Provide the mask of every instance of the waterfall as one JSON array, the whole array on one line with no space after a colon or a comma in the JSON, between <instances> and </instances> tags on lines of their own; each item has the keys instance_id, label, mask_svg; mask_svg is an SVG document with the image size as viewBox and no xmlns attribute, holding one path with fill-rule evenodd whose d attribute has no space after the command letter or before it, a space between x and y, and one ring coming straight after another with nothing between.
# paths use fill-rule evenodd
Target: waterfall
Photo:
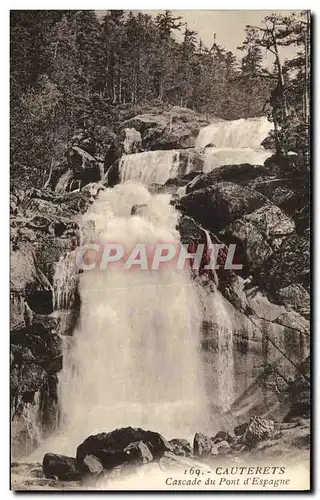
<instances>
[{"instance_id":1,"label":"waterfall","mask_svg":"<svg viewBox=\"0 0 320 500\"><path fill-rule=\"evenodd\" d=\"M79 286L81 301L80 321L66 355L61 384L61 404L65 419L64 427L61 431L61 440L72 449L90 434L130 425L157 430L167 437L190 436L204 427L207 416L205 391L200 351L200 339L201 313L196 286L191 280L188 270L178 270L173 266L157 270L125 269L121 265L102 270L82 271ZM138 243L155 245L158 241L179 244L179 233L175 230L179 215L170 204L170 196L165 194L152 195L141 185L129 182L101 192L84 217L82 241L92 241L93 231L96 243L117 242L131 249ZM142 213L131 216L132 205L147 205ZM60 453L64 449L59 442Z\"/></svg>"},{"instance_id":2,"label":"waterfall","mask_svg":"<svg viewBox=\"0 0 320 500\"><path fill-rule=\"evenodd\" d=\"M75 254L74 252L70 252L65 255L61 256L55 267L55 272L53 280L54 302L54 310L66 309L70 309L73 305L75 290L78 279L76 269Z\"/></svg>"},{"instance_id":3,"label":"waterfall","mask_svg":"<svg viewBox=\"0 0 320 500\"><path fill-rule=\"evenodd\" d=\"M153 183L160 184L165 184L168 179L176 177L178 173L179 163L179 151L171 150L162 150L158 151L152 151L122 156L119 166L121 182L124 182L128 180L134 180L149 185Z\"/></svg>"},{"instance_id":4,"label":"waterfall","mask_svg":"<svg viewBox=\"0 0 320 500\"><path fill-rule=\"evenodd\" d=\"M254 118L215 122L206 127L200 129L195 145L195 149L183 150L169 150L149 151L141 153L123 155L119 163L120 181L124 182L128 180L138 181L146 185L155 184L163 185L170 179L196 171L207 173L220 166L247 163L254 165L263 165L266 159L272 154L271 150L264 149L261 144L273 127L266 117Z\"/></svg>"},{"instance_id":5,"label":"waterfall","mask_svg":"<svg viewBox=\"0 0 320 500\"><path fill-rule=\"evenodd\" d=\"M55 271L53 279L54 310L54 314L58 321L58 333L63 336L72 334L77 315L77 311L74 310L75 299L78 280L78 271L76 267L75 255L75 251L71 251L65 255L61 256L55 267Z\"/></svg>"},{"instance_id":6,"label":"waterfall","mask_svg":"<svg viewBox=\"0 0 320 500\"><path fill-rule=\"evenodd\" d=\"M229 410L234 399L234 380L233 337L234 328L233 319L226 307L226 302L218 289L218 279L216 274L214 282L210 281L208 290L208 283L201 286L201 277L199 284L198 293L202 307L202 319L210 328L216 351L216 364L215 375L217 380L215 399L215 405L223 412ZM204 230L207 248L209 252L212 245L210 234L207 230ZM209 392L214 388L210 386L210 376L209 379Z\"/></svg>"},{"instance_id":7,"label":"waterfall","mask_svg":"<svg viewBox=\"0 0 320 500\"><path fill-rule=\"evenodd\" d=\"M203 172L206 173L210 172L214 169L226 165L233 165L247 163L254 165L264 165L265 160L272 154L272 152L263 148L259 148L255 149L251 148L206 148L203 166Z\"/></svg>"},{"instance_id":8,"label":"waterfall","mask_svg":"<svg viewBox=\"0 0 320 500\"><path fill-rule=\"evenodd\" d=\"M261 146L262 141L267 137L269 132L273 129L272 123L265 117L256 118L242 119L230 121L224 121L213 123L208 126L201 129L196 140L196 147L202 147L206 147L204 161L203 168L203 172L207 173L220 166L247 163L254 165L263 165L265 161L272 153ZM213 147L207 147L209 145Z\"/></svg>"},{"instance_id":9,"label":"waterfall","mask_svg":"<svg viewBox=\"0 0 320 500\"><path fill-rule=\"evenodd\" d=\"M273 130L273 124L265 117L259 117L255 118L241 119L229 121L220 121L213 123L208 126L201 129L196 140L195 148L200 148L205 147L211 144L217 148L260 148L263 141L268 135L269 131Z\"/></svg>"}]
</instances>

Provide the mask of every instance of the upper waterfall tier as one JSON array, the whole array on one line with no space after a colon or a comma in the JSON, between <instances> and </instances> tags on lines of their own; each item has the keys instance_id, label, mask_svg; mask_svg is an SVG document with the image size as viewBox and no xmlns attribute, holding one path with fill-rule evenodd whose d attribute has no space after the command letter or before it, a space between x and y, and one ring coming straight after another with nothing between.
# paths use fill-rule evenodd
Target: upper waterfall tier
<instances>
[{"instance_id":1,"label":"upper waterfall tier","mask_svg":"<svg viewBox=\"0 0 320 500\"><path fill-rule=\"evenodd\" d=\"M269 131L273 130L273 124L265 117L256 117L258 118L241 119L229 121L219 121L201 129L197 138L195 146L199 148L208 146L209 144L219 148L260 148L262 142L268 135Z\"/></svg>"},{"instance_id":2,"label":"upper waterfall tier","mask_svg":"<svg viewBox=\"0 0 320 500\"><path fill-rule=\"evenodd\" d=\"M269 132L273 127L266 117L243 119L231 121L222 121L214 123L201 129L196 141L196 148L191 149L147 151L142 153L123 155L119 163L119 174L121 183L129 180L141 182L146 185L155 184L163 185L170 179L182 176L192 172L207 173L216 168L226 165L236 165L247 163L254 165L264 165L265 160L272 154L272 150L265 150L260 143L267 137Z\"/></svg>"}]
</instances>

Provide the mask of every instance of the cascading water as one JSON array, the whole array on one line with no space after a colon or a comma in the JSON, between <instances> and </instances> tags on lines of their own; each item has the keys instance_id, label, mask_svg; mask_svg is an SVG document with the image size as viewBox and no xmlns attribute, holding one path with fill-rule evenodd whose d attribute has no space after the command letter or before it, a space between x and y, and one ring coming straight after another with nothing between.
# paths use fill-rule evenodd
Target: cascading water
<instances>
[{"instance_id":1,"label":"cascading water","mask_svg":"<svg viewBox=\"0 0 320 500\"><path fill-rule=\"evenodd\" d=\"M242 119L230 121L224 121L213 123L208 126L201 129L196 140L195 146L199 148L206 147L203 167L203 172L207 173L220 166L247 163L254 165L263 165L265 161L272 153L261 146L261 144L273 128L272 123L265 117L256 118ZM207 147L209 145L214 145L214 147Z\"/></svg>"},{"instance_id":2,"label":"cascading water","mask_svg":"<svg viewBox=\"0 0 320 500\"><path fill-rule=\"evenodd\" d=\"M247 163L254 165L264 165L265 160L273 153L263 148L256 149L250 148L215 148L206 148L203 165L203 173L209 173L214 169L226 165L233 165Z\"/></svg>"},{"instance_id":3,"label":"cascading water","mask_svg":"<svg viewBox=\"0 0 320 500\"><path fill-rule=\"evenodd\" d=\"M121 182L132 180L139 181L147 185L154 183L159 184L165 184L169 178L177 177L179 165L179 151L170 150L166 151L160 151L154 151L125 155L121 158L119 166Z\"/></svg>"},{"instance_id":4,"label":"cascading water","mask_svg":"<svg viewBox=\"0 0 320 500\"><path fill-rule=\"evenodd\" d=\"M125 269L120 264L104 270L82 271L79 283L81 302L80 322L72 338L73 346L66 354L61 382L61 404L64 420L57 449L61 452L69 452L90 434L130 425L157 430L167 437L190 436L197 431L205 428L207 416L205 391L200 351L201 310L195 283L191 281L188 270L178 270L173 266L157 270ZM152 195L141 185L129 182L101 192L84 217L82 240L99 243L116 242L128 249L133 249L137 243L153 245L159 242L179 244L179 235L176 229L178 214L169 203L170 195ZM142 214L130 216L133 205L146 205Z\"/></svg>"},{"instance_id":5,"label":"cascading water","mask_svg":"<svg viewBox=\"0 0 320 500\"><path fill-rule=\"evenodd\" d=\"M121 183L130 180L138 181L147 185L154 184L165 184L168 180L194 171L207 173L220 166L247 163L254 165L263 165L266 160L273 152L265 149L260 145L274 126L265 117L227 121L219 121L201 129L196 140L195 149L190 149L183 152L176 150L163 150L123 155L119 164L119 168ZM198 157L192 154L197 151ZM202 157L202 161L198 160Z\"/></svg>"},{"instance_id":6,"label":"cascading water","mask_svg":"<svg viewBox=\"0 0 320 500\"><path fill-rule=\"evenodd\" d=\"M229 121L220 121L213 123L208 126L201 129L196 140L195 148L205 147L211 144L218 148L260 148L261 144L273 127L272 123L265 117L255 118L241 119Z\"/></svg>"}]
</instances>

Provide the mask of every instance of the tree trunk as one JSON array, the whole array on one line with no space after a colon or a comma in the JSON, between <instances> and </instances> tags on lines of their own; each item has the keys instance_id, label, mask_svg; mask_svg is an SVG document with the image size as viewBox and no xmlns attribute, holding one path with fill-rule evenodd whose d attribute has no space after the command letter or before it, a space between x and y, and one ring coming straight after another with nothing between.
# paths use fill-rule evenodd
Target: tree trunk
<instances>
[{"instance_id":1,"label":"tree trunk","mask_svg":"<svg viewBox=\"0 0 320 500\"><path fill-rule=\"evenodd\" d=\"M282 97L283 119L286 120L288 116L288 110L287 101L285 93L284 77L283 73L280 59L279 54L278 47L276 39L274 32L272 29L271 34L273 43L274 53L276 60L276 65L278 72L279 80L280 84L280 88L282 96Z\"/></svg>"}]
</instances>

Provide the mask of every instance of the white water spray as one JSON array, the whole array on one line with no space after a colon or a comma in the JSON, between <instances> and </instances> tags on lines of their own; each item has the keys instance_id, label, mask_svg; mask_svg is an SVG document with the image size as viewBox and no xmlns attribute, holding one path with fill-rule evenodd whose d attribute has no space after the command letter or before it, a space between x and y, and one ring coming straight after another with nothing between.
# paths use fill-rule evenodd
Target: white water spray
<instances>
[{"instance_id":1,"label":"white water spray","mask_svg":"<svg viewBox=\"0 0 320 500\"><path fill-rule=\"evenodd\" d=\"M121 181L122 182L129 180L139 181L147 185L154 183L159 184L165 184L168 179L176 177L178 174L179 162L179 151L172 150L162 151L153 151L134 154L129 155L125 155L121 158L119 166Z\"/></svg>"},{"instance_id":2,"label":"white water spray","mask_svg":"<svg viewBox=\"0 0 320 500\"><path fill-rule=\"evenodd\" d=\"M81 314L79 326L74 333L73 346L66 357L61 384L61 404L65 419L61 440L59 444L60 453L77 445L90 434L130 425L153 429L162 433L167 437L188 436L204 428L207 416L205 390L201 371L200 342L199 336L201 317L197 293L187 271L176 270L173 266L154 271L145 271L137 269L126 270L116 265L106 270L84 271L80 276ZM84 216L83 242L94 239L97 243L116 242L130 248L138 243L153 244L159 242L176 243L180 240L176 228L178 214L170 204L168 195L152 195L142 186L130 182L102 192ZM147 204L143 214L131 216L132 205Z\"/></svg>"},{"instance_id":3,"label":"white water spray","mask_svg":"<svg viewBox=\"0 0 320 500\"><path fill-rule=\"evenodd\" d=\"M263 141L268 135L269 131L273 130L273 124L265 117L256 117L258 118L241 119L229 121L221 121L213 123L208 126L201 129L197 138L195 146L197 148L205 147L211 144L218 148L260 148Z\"/></svg>"},{"instance_id":4,"label":"white water spray","mask_svg":"<svg viewBox=\"0 0 320 500\"><path fill-rule=\"evenodd\" d=\"M273 127L266 117L253 118L216 122L200 130L195 145L196 150L192 149L183 155L179 150L169 150L149 151L135 154L123 155L119 164L119 169L121 182L132 180L141 182L146 185L155 184L163 185L169 180L194 171L207 173L218 167L226 165L237 165L245 163L262 166L267 158L271 155L272 151L264 149L261 144ZM194 154L197 150L197 162ZM184 155L188 154L187 159ZM211 145L215 147L206 147Z\"/></svg>"}]
</instances>

